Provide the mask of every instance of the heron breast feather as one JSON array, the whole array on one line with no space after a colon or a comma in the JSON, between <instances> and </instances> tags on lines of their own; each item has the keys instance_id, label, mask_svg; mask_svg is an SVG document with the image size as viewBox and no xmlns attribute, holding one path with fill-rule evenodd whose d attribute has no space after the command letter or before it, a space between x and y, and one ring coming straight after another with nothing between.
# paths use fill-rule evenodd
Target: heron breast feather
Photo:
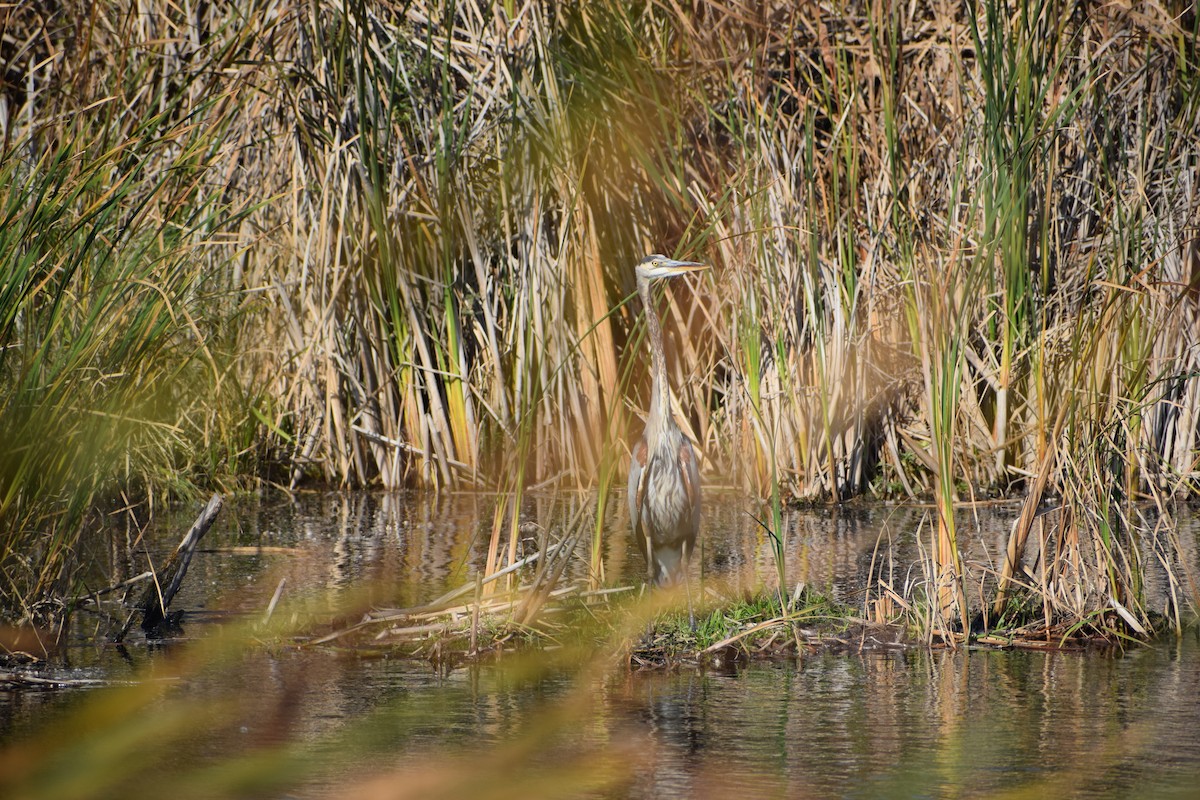
<instances>
[{"instance_id":1,"label":"heron breast feather","mask_svg":"<svg viewBox=\"0 0 1200 800\"><path fill-rule=\"evenodd\" d=\"M672 539L675 533L683 534L683 524L690 515L690 501L688 489L678 461L674 459L652 457L646 468L645 490L641 499L641 511L645 519L645 526L655 540Z\"/></svg>"}]
</instances>

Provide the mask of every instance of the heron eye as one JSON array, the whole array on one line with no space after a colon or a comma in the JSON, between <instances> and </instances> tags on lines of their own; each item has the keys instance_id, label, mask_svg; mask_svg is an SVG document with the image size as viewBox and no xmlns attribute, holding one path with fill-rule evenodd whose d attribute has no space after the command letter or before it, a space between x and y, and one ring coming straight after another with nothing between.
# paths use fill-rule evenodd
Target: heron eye
<instances>
[{"instance_id":1,"label":"heron eye","mask_svg":"<svg viewBox=\"0 0 1200 800\"><path fill-rule=\"evenodd\" d=\"M659 261L657 259L652 262L653 266L657 266L659 265Z\"/></svg>"}]
</instances>

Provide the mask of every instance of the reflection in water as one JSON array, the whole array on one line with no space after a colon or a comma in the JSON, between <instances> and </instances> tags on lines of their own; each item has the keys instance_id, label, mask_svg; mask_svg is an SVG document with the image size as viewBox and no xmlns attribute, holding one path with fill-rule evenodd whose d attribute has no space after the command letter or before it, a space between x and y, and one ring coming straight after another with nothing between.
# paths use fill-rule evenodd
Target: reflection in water
<instances>
[{"instance_id":1,"label":"reflection in water","mask_svg":"<svg viewBox=\"0 0 1200 800\"><path fill-rule=\"evenodd\" d=\"M337 731L352 730L365 746L333 750L308 778L307 794L323 795L332 786L344 788L371 770L416 770L441 756L465 775L480 768L481 755L518 744L519 759L510 765L526 777L573 758L607 757L605 749L633 743L633 757L617 763L624 773L617 796L648 798L795 796L954 796L1033 787L1049 796L1115 797L1156 792L1200 777L1200 703L1200 647L1192 636L1180 643L1140 649L1123 657L1070 653L912 651L903 653L817 654L796 662L756 664L738 671L616 672L596 680L561 668L527 674L522 663L466 666L442 675L421 664L341 657L326 653L284 653L246 663L236 676L215 675L190 687L188 693L232 693L249 703L236 722L204 744L208 757L288 740L319 744Z\"/></svg>"},{"instance_id":2,"label":"reflection in water","mask_svg":"<svg viewBox=\"0 0 1200 800\"><path fill-rule=\"evenodd\" d=\"M1200 775L1200 743L1194 733L1200 721L1200 708L1194 700L1200 679L1200 653L1191 639L1178 651L1158 646L1119 658L1091 655L1012 652L865 654L861 656L821 655L806 659L801 665L756 666L735 676L691 673L630 676L630 693L637 697L660 745L657 754L659 768L642 785L638 796L685 797L707 789L703 782L724 775L738 785L759 782L814 796L949 795L1010 789L1023 784L1063 789L1077 796L1118 796L1182 782Z\"/></svg>"},{"instance_id":3,"label":"reflection in water","mask_svg":"<svg viewBox=\"0 0 1200 800\"><path fill-rule=\"evenodd\" d=\"M370 771L423 768L433 757L449 758L466 774L484 768L478 756L523 742L507 767L532 776L572 761L606 761L621 778L618 789L597 790L597 795L654 798L744 796L946 796L1034 787L1049 793L1104 797L1143 794L1200 778L1200 646L1191 634L1181 642L1136 649L1123 656L988 651L820 654L733 671L628 672L588 662L551 665L552 652L447 670L350 651L252 648L239 660L204 669L172 689L172 698L207 704L233 699L231 719L194 734L169 767L174 776L237 755L299 742L305 754L290 773L307 795L337 794ZM485 559L495 499L487 495L330 495L300 496L285 505L235 507L218 522L184 585L179 603L193 612L189 633L203 633L203 620L262 613L283 578L290 596L332 605L330 597L368 587L377 604L413 605L469 580ZM876 507L790 511L786 518L789 577L852 601L860 595L874 559L901 586L928 530L923 508ZM774 579L771 549L741 498L709 493L703 546L693 566L696 577L727 592L753 589ZM69 707L81 694L0 694L0 742L32 735L47 707ZM610 581L639 582L642 566L631 545L621 501L611 505L602 553ZM999 552L1017 508L1003 505L964 521L970 561L985 567ZM94 643L71 648L70 659L92 673L126 678L158 656L134 647L127 663ZM551 531L594 501L585 495L531 498L522 509L522 521ZM1194 521L1184 516L1179 551L1189 571L1197 568ZM185 520L166 525L153 546L156 559L169 550ZM584 576L587 545L582 543L574 571ZM138 571L141 563L126 554L110 558Z\"/></svg>"},{"instance_id":4,"label":"reflection in water","mask_svg":"<svg viewBox=\"0 0 1200 800\"><path fill-rule=\"evenodd\" d=\"M192 567L204 576L201 581L188 578L179 605L196 609L218 601L224 608L246 611L264 608L281 577L295 590L336 589L374 585L388 594L378 602L400 606L417 604L469 580L484 567L496 499L491 495L334 494L297 496L292 503L236 508L216 525L205 544L209 551ZM822 509L785 512L790 581L802 581L846 600L863 588L876 545L893 546L896 558L909 562L916 557L915 535L923 509L878 506L855 509ZM735 593L773 584L776 574L769 540L748 512L763 516L758 503L739 495L707 494L701 544L692 566L693 576ZM517 551L533 552L540 529L556 540L566 533L561 526L582 511L582 526L592 529L595 499L591 495L572 493L528 498L521 511L522 530ZM644 566L634 549L622 497L609 503L601 552L608 581L629 585L642 581ZM582 537L568 578L586 576L589 543ZM991 546L1000 541L1010 523L996 516ZM156 547L166 553L175 543L164 533ZM169 532L187 525L178 519L162 527Z\"/></svg>"},{"instance_id":5,"label":"reflection in water","mask_svg":"<svg viewBox=\"0 0 1200 800\"><path fill-rule=\"evenodd\" d=\"M214 602L229 610L261 611L282 577L292 592L371 587L377 604L403 607L418 604L472 579L484 567L496 498L489 494L335 494L299 495L289 503L242 506L218 521L206 544L210 551L192 567L206 574L203 581L187 580L178 605L188 608L206 607ZM860 604L872 567L898 590L924 579L919 559L932 548L929 508L879 505L786 510L784 516L789 584L803 582L842 601ZM722 592L737 594L773 585L776 573L769 539L751 515L766 516L758 502L736 494L707 493L700 547L691 567L693 576ZM978 585L998 572L1007 536L1020 510L1016 504L1000 504L960 514L959 529L972 601L980 602ZM1197 519L1185 508L1179 511L1177 531L1158 530L1149 522L1141 542L1149 608L1162 610L1172 589L1161 566L1164 560L1183 575L1200 566L1196 543ZM518 556L536 550L539 529L555 540L564 537L567 521L579 517L586 531L593 527L595 497L587 494L566 493L528 497L522 508ZM615 498L608 504L601 554L609 583L640 584L645 566L633 547L623 498ZM187 528L188 520L178 519L163 525L155 556L162 559L176 543L173 531ZM581 536L567 578L580 578L588 575L589 542ZM1038 559L1036 542L1031 542L1028 562ZM144 570L144 560L129 569ZM1191 589L1176 586L1177 595Z\"/></svg>"}]
</instances>

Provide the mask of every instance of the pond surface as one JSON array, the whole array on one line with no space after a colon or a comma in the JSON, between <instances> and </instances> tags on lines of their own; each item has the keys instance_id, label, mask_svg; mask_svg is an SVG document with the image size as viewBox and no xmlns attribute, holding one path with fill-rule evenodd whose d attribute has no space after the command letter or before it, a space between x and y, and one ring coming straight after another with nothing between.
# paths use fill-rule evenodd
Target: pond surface
<instances>
[{"instance_id":1,"label":"pond surface","mask_svg":"<svg viewBox=\"0 0 1200 800\"><path fill-rule=\"evenodd\" d=\"M29 796L131 796L181 792L198 796L627 797L947 797L1002 794L1093 797L1196 796L1200 778L1200 644L1194 634L1119 654L1003 651L818 653L791 660L718 669L636 672L606 654L571 650L509 654L494 662L447 667L333 646L302 649L284 646L190 649L132 641L122 650L94 639L114 621L92 611L77 616L72 642L60 655L58 675L140 683L128 692L155 685L153 697L128 700L137 712L97 728L97 706L111 689L0 692L0 744L23 757L48 739L67 753L107 752L120 739L144 754L134 733L146 716L186 720L153 735L165 753L121 762L109 784L88 777L92 792L64 792L55 773L31 785ZM175 605L186 610L185 637L211 643L243 621L262 618L275 592L317 614L362 590L379 606L415 605L470 580L486 557L496 499L488 495L302 495L286 503L240 502L227 507L198 553ZM895 554L895 583L910 578L920 538L928 539L927 509L881 506L788 512L788 578L855 603L881 550ZM755 502L714 492L707 501L704 545L692 575L726 593L759 588L776 574L769 543L747 511L762 515ZM102 553L104 580L115 581L164 560L196 511L192 508L146 533L147 554L115 545ZM982 566L997 558L1018 507L999 504L962 520L972 560ZM642 574L618 501L612 503L601 550L609 583L634 583ZM529 500L520 514L529 538L554 533L579 511L585 519L593 497L566 495ZM1184 511L1178 529L1181 572L1197 573L1195 520ZM586 574L588 542L583 542L570 569ZM1151 574L1151 595L1162 592L1162 579Z\"/></svg>"}]
</instances>

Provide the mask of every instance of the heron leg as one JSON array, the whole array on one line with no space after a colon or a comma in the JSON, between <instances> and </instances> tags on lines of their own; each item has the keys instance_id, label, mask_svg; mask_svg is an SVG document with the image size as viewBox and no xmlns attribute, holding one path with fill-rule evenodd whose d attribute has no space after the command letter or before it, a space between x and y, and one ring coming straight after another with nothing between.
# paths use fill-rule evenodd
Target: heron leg
<instances>
[{"instance_id":1,"label":"heron leg","mask_svg":"<svg viewBox=\"0 0 1200 800\"><path fill-rule=\"evenodd\" d=\"M693 604L690 587L690 571L688 567L691 558L693 546L693 542L685 541L683 547L683 555L682 562L684 567L683 571L690 627L693 633L696 631L696 623Z\"/></svg>"},{"instance_id":2,"label":"heron leg","mask_svg":"<svg viewBox=\"0 0 1200 800\"><path fill-rule=\"evenodd\" d=\"M685 591L687 599L689 621L690 629L695 633L696 627L696 623L690 589L690 577L685 565L684 575Z\"/></svg>"}]
</instances>

